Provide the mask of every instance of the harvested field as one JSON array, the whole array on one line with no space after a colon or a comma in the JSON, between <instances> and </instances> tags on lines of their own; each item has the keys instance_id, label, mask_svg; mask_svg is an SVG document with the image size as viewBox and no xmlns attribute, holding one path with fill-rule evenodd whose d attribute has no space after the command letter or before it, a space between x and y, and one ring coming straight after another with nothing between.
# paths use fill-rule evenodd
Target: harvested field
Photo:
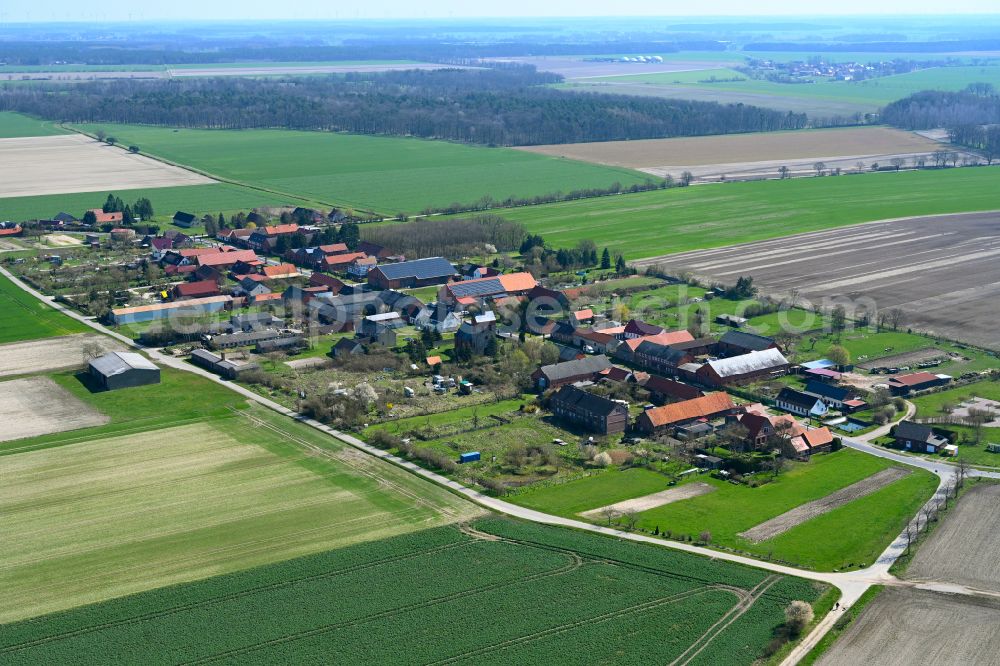
<instances>
[{"instance_id":1,"label":"harvested field","mask_svg":"<svg viewBox=\"0 0 1000 666\"><path fill-rule=\"evenodd\" d=\"M815 175L814 163L824 161L827 169L840 168L846 171L856 170L856 162L862 161L866 170L873 161L887 165L893 157L910 158L919 155L927 155L940 148L942 144L915 133L882 127L853 128L764 133L538 146L520 148L526 151L613 166L633 168L661 177L669 174L676 178L688 170L698 179L713 180L723 175L729 179L777 177L780 166L787 166L794 175Z\"/></svg>"},{"instance_id":2,"label":"harvested field","mask_svg":"<svg viewBox=\"0 0 1000 666\"><path fill-rule=\"evenodd\" d=\"M96 334L80 334L39 340L0 345L0 377L45 372L53 370L69 368L82 365L84 346L96 344L104 351L121 350L122 346L108 337Z\"/></svg>"},{"instance_id":3,"label":"harvested field","mask_svg":"<svg viewBox=\"0 0 1000 666\"><path fill-rule=\"evenodd\" d=\"M604 517L609 510L619 515L629 511L640 512L675 502L699 496L714 491L714 487L705 483L691 483L678 487L669 489L642 497L627 500L581 513L580 515L591 519Z\"/></svg>"},{"instance_id":4,"label":"harvested field","mask_svg":"<svg viewBox=\"0 0 1000 666\"><path fill-rule=\"evenodd\" d=\"M0 382L0 420L4 425L0 430L0 441L8 441L100 425L108 422L109 418L81 401L47 377L31 377Z\"/></svg>"},{"instance_id":5,"label":"harvested field","mask_svg":"<svg viewBox=\"0 0 1000 666\"><path fill-rule=\"evenodd\" d=\"M206 184L215 182L204 176L150 159L140 154L132 154L119 147L113 147L81 135L70 135L0 139L0 198L161 187Z\"/></svg>"},{"instance_id":6,"label":"harvested field","mask_svg":"<svg viewBox=\"0 0 1000 666\"><path fill-rule=\"evenodd\" d=\"M869 370L874 367L889 367L912 366L919 363L947 357L947 353L939 349L932 347L928 347L923 349L877 357L855 365L862 369Z\"/></svg>"},{"instance_id":7,"label":"harvested field","mask_svg":"<svg viewBox=\"0 0 1000 666\"><path fill-rule=\"evenodd\" d=\"M905 575L906 579L956 582L977 589L1000 592L1000 558L996 555L1000 549L1000 485L978 485L963 495L954 509L946 516L927 541L920 546Z\"/></svg>"},{"instance_id":8,"label":"harvested field","mask_svg":"<svg viewBox=\"0 0 1000 666\"><path fill-rule=\"evenodd\" d=\"M995 664L1000 650L1000 602L980 598L955 596L904 588L887 588L869 605L832 647L817 663L823 666L853 666L878 662L881 666L911 666L915 664L931 664L935 666L979 664Z\"/></svg>"},{"instance_id":9,"label":"harvested field","mask_svg":"<svg viewBox=\"0 0 1000 666\"><path fill-rule=\"evenodd\" d=\"M898 308L905 314L905 327L993 349L1000 349L1000 335L996 327L995 303L1000 294L1000 244L999 213L971 213L890 220L716 249L691 252L637 261L635 265L659 265L673 272L688 271L704 279L731 284L741 275L751 275L763 293L786 297L794 290L799 294L799 302L833 308L833 298L844 302L848 309L865 307L868 311Z\"/></svg>"},{"instance_id":10,"label":"harvested field","mask_svg":"<svg viewBox=\"0 0 1000 666\"><path fill-rule=\"evenodd\" d=\"M774 538L801 524L875 492L888 485L908 475L909 471L901 468L893 467L885 469L822 498L802 505L738 534L742 537L756 543Z\"/></svg>"}]
</instances>

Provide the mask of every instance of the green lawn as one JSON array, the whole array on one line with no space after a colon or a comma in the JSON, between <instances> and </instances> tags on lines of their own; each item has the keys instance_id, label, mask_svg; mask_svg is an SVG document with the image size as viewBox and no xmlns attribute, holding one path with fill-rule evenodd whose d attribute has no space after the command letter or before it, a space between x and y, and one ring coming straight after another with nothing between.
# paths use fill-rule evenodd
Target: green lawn
<instances>
[{"instance_id":1,"label":"green lawn","mask_svg":"<svg viewBox=\"0 0 1000 666\"><path fill-rule=\"evenodd\" d=\"M633 468L625 470L611 469L565 483L534 488L511 495L507 499L513 503L547 513L570 517L585 511L666 490L668 486L668 479L664 475L642 468Z\"/></svg>"},{"instance_id":2,"label":"green lawn","mask_svg":"<svg viewBox=\"0 0 1000 666\"><path fill-rule=\"evenodd\" d=\"M697 651L698 663L744 666L759 662L784 619L784 608L793 600L807 601L821 615L832 602L829 586L645 544L625 542L592 534L492 517L475 521L470 528L499 538L485 538L450 527L438 527L171 588L147 592L30 621L0 626L0 650L9 666L48 663L142 663L149 666L222 660L233 663L350 663L405 666L436 663L515 664L598 664L663 665ZM748 598L754 601L741 608L737 603ZM758 595L747 597L759 585Z\"/></svg>"},{"instance_id":3,"label":"green lawn","mask_svg":"<svg viewBox=\"0 0 1000 666\"><path fill-rule=\"evenodd\" d=\"M818 456L807 463L792 463L777 481L755 488L702 477L717 488L714 492L640 513L639 527L695 536L706 530L711 532L714 545L740 550L758 557L771 557L814 569L827 570L868 563L892 540L904 523L933 492L937 482L932 475L918 470L873 494L806 522L769 541L754 544L736 535L804 503L818 499L893 465L887 460L846 449L833 454Z\"/></svg>"},{"instance_id":4,"label":"green lawn","mask_svg":"<svg viewBox=\"0 0 1000 666\"><path fill-rule=\"evenodd\" d=\"M247 404L245 398L221 385L192 373L162 367L160 384L136 387L126 390L93 392L85 385L83 376L71 371L52 375L53 380L75 396L110 418L108 423L100 426L42 436L34 438L0 443L0 455L32 449L48 448L118 434L133 433L137 434L169 426L206 421L231 415L233 409L244 409Z\"/></svg>"},{"instance_id":5,"label":"green lawn","mask_svg":"<svg viewBox=\"0 0 1000 666\"><path fill-rule=\"evenodd\" d=\"M0 344L66 335L89 331L90 329L83 324L62 314L25 292L5 277L0 274Z\"/></svg>"},{"instance_id":6,"label":"green lawn","mask_svg":"<svg viewBox=\"0 0 1000 666\"><path fill-rule=\"evenodd\" d=\"M40 120L13 112L0 112L0 138L10 138L44 136L64 134L69 132L56 126L53 122Z\"/></svg>"},{"instance_id":7,"label":"green lawn","mask_svg":"<svg viewBox=\"0 0 1000 666\"><path fill-rule=\"evenodd\" d=\"M1000 401L1000 382L992 381L983 381L948 390L917 397L911 400L917 409L917 418L931 418L944 416L940 409L946 402L954 406L971 397L976 397ZM959 459L964 460L974 465L994 467L1000 466L1000 453L994 453L986 450L986 443L1000 443L1000 428L992 427L983 427L979 446L975 444L975 432L973 427L948 424L943 424L939 426L958 433Z\"/></svg>"},{"instance_id":8,"label":"green lawn","mask_svg":"<svg viewBox=\"0 0 1000 666\"><path fill-rule=\"evenodd\" d=\"M660 87L681 97L688 92L700 98L706 93L717 93L722 101L735 94L758 96L760 105L767 106L782 98L796 98L820 103L827 102L855 104L859 109L872 111L888 103L923 90L961 90L971 83L984 82L1000 87L1000 66L993 64L934 68L862 81L834 81L819 77L812 83L786 84L751 78L733 69L710 69L695 71L624 75L587 79L585 83L643 85ZM741 81L719 81L734 78L745 79ZM716 81L707 83L714 76Z\"/></svg>"},{"instance_id":9,"label":"green lawn","mask_svg":"<svg viewBox=\"0 0 1000 666\"><path fill-rule=\"evenodd\" d=\"M346 446L328 436L262 408L254 408L255 422L241 415L118 436L98 438L55 449L38 450L0 457L0 473L6 480L0 495L0 558L4 563L0 578L7 602L0 611L2 623L151 589L258 566L363 541L383 538L478 515L480 511L456 496L373 458L360 467L339 452ZM316 444L331 455L318 455L301 444ZM119 391L129 395L140 389Z\"/></svg>"},{"instance_id":10,"label":"green lawn","mask_svg":"<svg viewBox=\"0 0 1000 666\"><path fill-rule=\"evenodd\" d=\"M289 196L273 194L226 183L127 190L115 190L114 194L127 202L132 202L141 197L149 198L161 224L166 225L177 209L197 214L240 211L248 211L257 206L308 205L309 201ZM20 197L0 198L0 219L25 220L51 217L62 210L81 217L87 209L101 207L108 195L108 191L75 193Z\"/></svg>"},{"instance_id":11,"label":"green lawn","mask_svg":"<svg viewBox=\"0 0 1000 666\"><path fill-rule=\"evenodd\" d=\"M503 216L524 223L532 233L542 234L550 247L569 247L586 238L632 259L753 241L883 219L913 215L928 215L1000 208L1000 168L969 168L940 171L904 172L707 185L527 207L502 211Z\"/></svg>"},{"instance_id":12,"label":"green lawn","mask_svg":"<svg viewBox=\"0 0 1000 666\"><path fill-rule=\"evenodd\" d=\"M405 138L367 136L322 132L274 130L202 130L110 125L81 125L88 132L102 128L116 135L122 143L139 145L143 151L230 180L314 200L386 213L417 212L429 205L442 206L455 202L473 203L486 194L501 200L511 195L527 196L592 187L606 187L617 181L625 185L643 182L648 176L630 170L593 165L506 149L468 146L447 142Z\"/></svg>"}]
</instances>

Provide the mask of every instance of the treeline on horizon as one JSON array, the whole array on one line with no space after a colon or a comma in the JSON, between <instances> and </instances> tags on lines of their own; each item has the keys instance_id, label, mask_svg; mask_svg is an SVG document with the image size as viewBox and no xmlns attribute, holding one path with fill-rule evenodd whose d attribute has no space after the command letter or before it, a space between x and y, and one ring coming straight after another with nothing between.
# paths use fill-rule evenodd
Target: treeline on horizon
<instances>
[{"instance_id":1,"label":"treeline on horizon","mask_svg":"<svg viewBox=\"0 0 1000 666\"><path fill-rule=\"evenodd\" d=\"M742 48L746 51L757 52L857 53L882 52L893 53L946 53L972 51L993 51L1000 50L1000 39L968 39L960 40L925 41L833 42L828 43L818 42L761 42L744 44Z\"/></svg>"},{"instance_id":2,"label":"treeline on horizon","mask_svg":"<svg viewBox=\"0 0 1000 666\"><path fill-rule=\"evenodd\" d=\"M411 136L487 145L510 146L675 137L797 129L807 126L807 115L736 104L564 91L544 86L562 80L559 75L535 71L534 67L521 65L479 69L415 70L308 77L261 78L197 78L170 80L117 80L67 84L50 83L28 86L12 84L0 85L0 110L24 112L54 121L116 123L223 129L279 128L338 131L374 135Z\"/></svg>"},{"instance_id":3,"label":"treeline on horizon","mask_svg":"<svg viewBox=\"0 0 1000 666\"><path fill-rule=\"evenodd\" d=\"M111 46L106 42L50 41L0 41L0 61L10 66L42 66L66 63L98 66L212 64L253 61L300 62L375 60L412 60L442 63L465 62L476 58L557 55L602 55L640 53L671 53L683 50L724 51L726 44L712 40L678 40L665 37L661 39L585 41L575 43L514 41L476 43L425 39L350 39L339 45L289 45L248 41L234 44L230 41L216 42L211 40L183 45L170 40L159 42L142 41Z\"/></svg>"}]
</instances>

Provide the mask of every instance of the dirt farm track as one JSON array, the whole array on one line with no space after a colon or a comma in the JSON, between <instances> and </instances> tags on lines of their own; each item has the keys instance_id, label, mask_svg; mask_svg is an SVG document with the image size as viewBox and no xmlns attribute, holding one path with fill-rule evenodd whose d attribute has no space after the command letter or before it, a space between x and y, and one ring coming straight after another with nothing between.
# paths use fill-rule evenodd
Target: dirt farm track
<instances>
[{"instance_id":1,"label":"dirt farm track","mask_svg":"<svg viewBox=\"0 0 1000 666\"><path fill-rule=\"evenodd\" d=\"M705 280L731 284L741 275L751 275L762 293L785 297L797 289L799 303L833 306L831 299L846 299L882 310L897 307L905 312L907 327L994 349L1000 349L1000 333L996 326L996 305L1000 296L1000 211L890 220L733 246L657 257L632 262L637 266L659 265L674 273L686 271Z\"/></svg>"}]
</instances>

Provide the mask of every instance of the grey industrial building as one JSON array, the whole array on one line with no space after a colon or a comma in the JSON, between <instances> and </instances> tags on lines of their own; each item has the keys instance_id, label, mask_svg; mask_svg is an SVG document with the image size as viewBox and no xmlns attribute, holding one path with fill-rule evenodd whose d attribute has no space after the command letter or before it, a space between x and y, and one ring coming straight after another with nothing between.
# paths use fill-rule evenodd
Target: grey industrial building
<instances>
[{"instance_id":1,"label":"grey industrial building","mask_svg":"<svg viewBox=\"0 0 1000 666\"><path fill-rule=\"evenodd\" d=\"M111 352L90 360L88 369L91 377L103 390L114 390L152 384L158 384L160 380L160 369L145 357L137 353L131 352Z\"/></svg>"}]
</instances>

